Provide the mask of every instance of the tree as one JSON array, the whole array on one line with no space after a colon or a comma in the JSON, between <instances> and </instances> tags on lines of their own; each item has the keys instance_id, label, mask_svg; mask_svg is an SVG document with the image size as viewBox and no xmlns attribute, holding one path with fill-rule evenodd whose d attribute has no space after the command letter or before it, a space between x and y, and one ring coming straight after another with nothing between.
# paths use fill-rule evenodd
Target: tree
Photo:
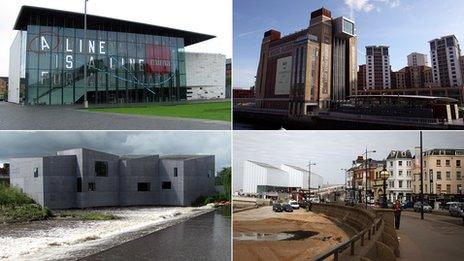
<instances>
[{"instance_id":1,"label":"tree","mask_svg":"<svg viewBox=\"0 0 464 261\"><path fill-rule=\"evenodd\" d=\"M230 200L231 196L231 167L224 167L218 174L216 180L217 181L216 184L221 185L223 186L224 192L224 193L229 200Z\"/></svg>"}]
</instances>

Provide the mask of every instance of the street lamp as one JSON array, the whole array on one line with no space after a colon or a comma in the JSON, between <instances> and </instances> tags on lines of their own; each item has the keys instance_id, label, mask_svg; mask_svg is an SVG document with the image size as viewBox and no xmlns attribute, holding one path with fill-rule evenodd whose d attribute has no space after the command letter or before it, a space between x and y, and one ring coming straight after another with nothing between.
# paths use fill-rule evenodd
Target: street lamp
<instances>
[{"instance_id":1,"label":"street lamp","mask_svg":"<svg viewBox=\"0 0 464 261\"><path fill-rule=\"evenodd\" d=\"M386 165L384 163L382 171L380 172L380 176L383 180L383 197L382 208L387 208L387 204L386 189L386 181L389 177L389 173L386 169Z\"/></svg>"},{"instance_id":2,"label":"street lamp","mask_svg":"<svg viewBox=\"0 0 464 261\"><path fill-rule=\"evenodd\" d=\"M367 199L368 179L368 161L369 163L368 157L368 153L376 153L376 150L368 151L366 147L365 154L365 205L366 209L368 205Z\"/></svg>"},{"instance_id":3,"label":"street lamp","mask_svg":"<svg viewBox=\"0 0 464 261\"><path fill-rule=\"evenodd\" d=\"M342 168L340 170L345 172L345 189L347 192L345 193L348 193L348 169Z\"/></svg>"},{"instance_id":4,"label":"street lamp","mask_svg":"<svg viewBox=\"0 0 464 261\"><path fill-rule=\"evenodd\" d=\"M310 196L311 196L311 166L317 165L316 164L316 163L309 161L308 168L309 175L308 176L308 188Z\"/></svg>"},{"instance_id":5,"label":"street lamp","mask_svg":"<svg viewBox=\"0 0 464 261\"><path fill-rule=\"evenodd\" d=\"M85 4L84 11L84 62L85 60L84 65L84 108L88 108L87 89L87 67L88 49L87 30L87 4L88 0L84 0Z\"/></svg>"}]
</instances>

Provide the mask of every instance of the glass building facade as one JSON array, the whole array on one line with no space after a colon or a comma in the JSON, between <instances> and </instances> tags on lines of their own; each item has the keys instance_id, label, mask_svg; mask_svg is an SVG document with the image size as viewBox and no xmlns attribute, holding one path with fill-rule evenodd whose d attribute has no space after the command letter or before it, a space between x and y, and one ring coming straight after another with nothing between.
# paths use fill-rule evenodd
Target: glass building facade
<instances>
[{"instance_id":1,"label":"glass building facade","mask_svg":"<svg viewBox=\"0 0 464 261\"><path fill-rule=\"evenodd\" d=\"M24 39L19 48L25 49L25 66L21 65L25 72L25 91L21 93L20 100L27 104L64 105L84 102L84 94L86 90L89 103L128 103L174 101L186 100L187 96L184 47L184 39L180 33L194 33L130 22L125 24L120 20L115 20L88 15L89 24L93 24L87 31L87 42L82 27L83 15L75 13L65 17L56 10L45 9L58 12L57 16L37 13L20 14L23 24L20 30ZM84 81L84 67L87 63L87 85Z\"/></svg>"}]
</instances>

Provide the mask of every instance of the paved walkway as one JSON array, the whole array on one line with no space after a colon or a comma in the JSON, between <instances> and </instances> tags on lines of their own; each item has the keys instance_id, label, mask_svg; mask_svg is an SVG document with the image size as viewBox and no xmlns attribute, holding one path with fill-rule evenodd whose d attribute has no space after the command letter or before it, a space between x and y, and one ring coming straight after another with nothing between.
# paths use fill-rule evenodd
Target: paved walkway
<instances>
[{"instance_id":1,"label":"paved walkway","mask_svg":"<svg viewBox=\"0 0 464 261\"><path fill-rule=\"evenodd\" d=\"M10 103L0 102L0 130L230 130L230 123L226 122L167 117L160 117L129 115L110 113L91 112L80 110L74 106L22 106Z\"/></svg>"},{"instance_id":2,"label":"paved walkway","mask_svg":"<svg viewBox=\"0 0 464 261\"><path fill-rule=\"evenodd\" d=\"M436 260L443 261L464 260L464 226L462 226L462 219L454 217L425 214L424 220L420 220L420 213L409 212L403 211L402 213L400 230L397 230L400 246L401 260Z\"/></svg>"}]
</instances>

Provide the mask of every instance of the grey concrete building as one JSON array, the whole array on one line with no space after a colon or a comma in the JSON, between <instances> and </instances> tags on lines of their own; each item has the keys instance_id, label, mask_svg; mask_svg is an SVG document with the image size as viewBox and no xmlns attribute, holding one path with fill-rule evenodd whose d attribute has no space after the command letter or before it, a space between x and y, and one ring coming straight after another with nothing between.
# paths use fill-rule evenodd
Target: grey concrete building
<instances>
[{"instance_id":1,"label":"grey concrete building","mask_svg":"<svg viewBox=\"0 0 464 261\"><path fill-rule=\"evenodd\" d=\"M170 156L158 157L160 155L120 156L83 148L59 151L56 155L30 158L10 158L10 182L11 186L17 187L30 196L38 203L53 209L81 208L111 206L159 205L188 206L201 195L209 195L215 192L214 183L215 157L211 155L204 156L194 155Z\"/></svg>"}]
</instances>

